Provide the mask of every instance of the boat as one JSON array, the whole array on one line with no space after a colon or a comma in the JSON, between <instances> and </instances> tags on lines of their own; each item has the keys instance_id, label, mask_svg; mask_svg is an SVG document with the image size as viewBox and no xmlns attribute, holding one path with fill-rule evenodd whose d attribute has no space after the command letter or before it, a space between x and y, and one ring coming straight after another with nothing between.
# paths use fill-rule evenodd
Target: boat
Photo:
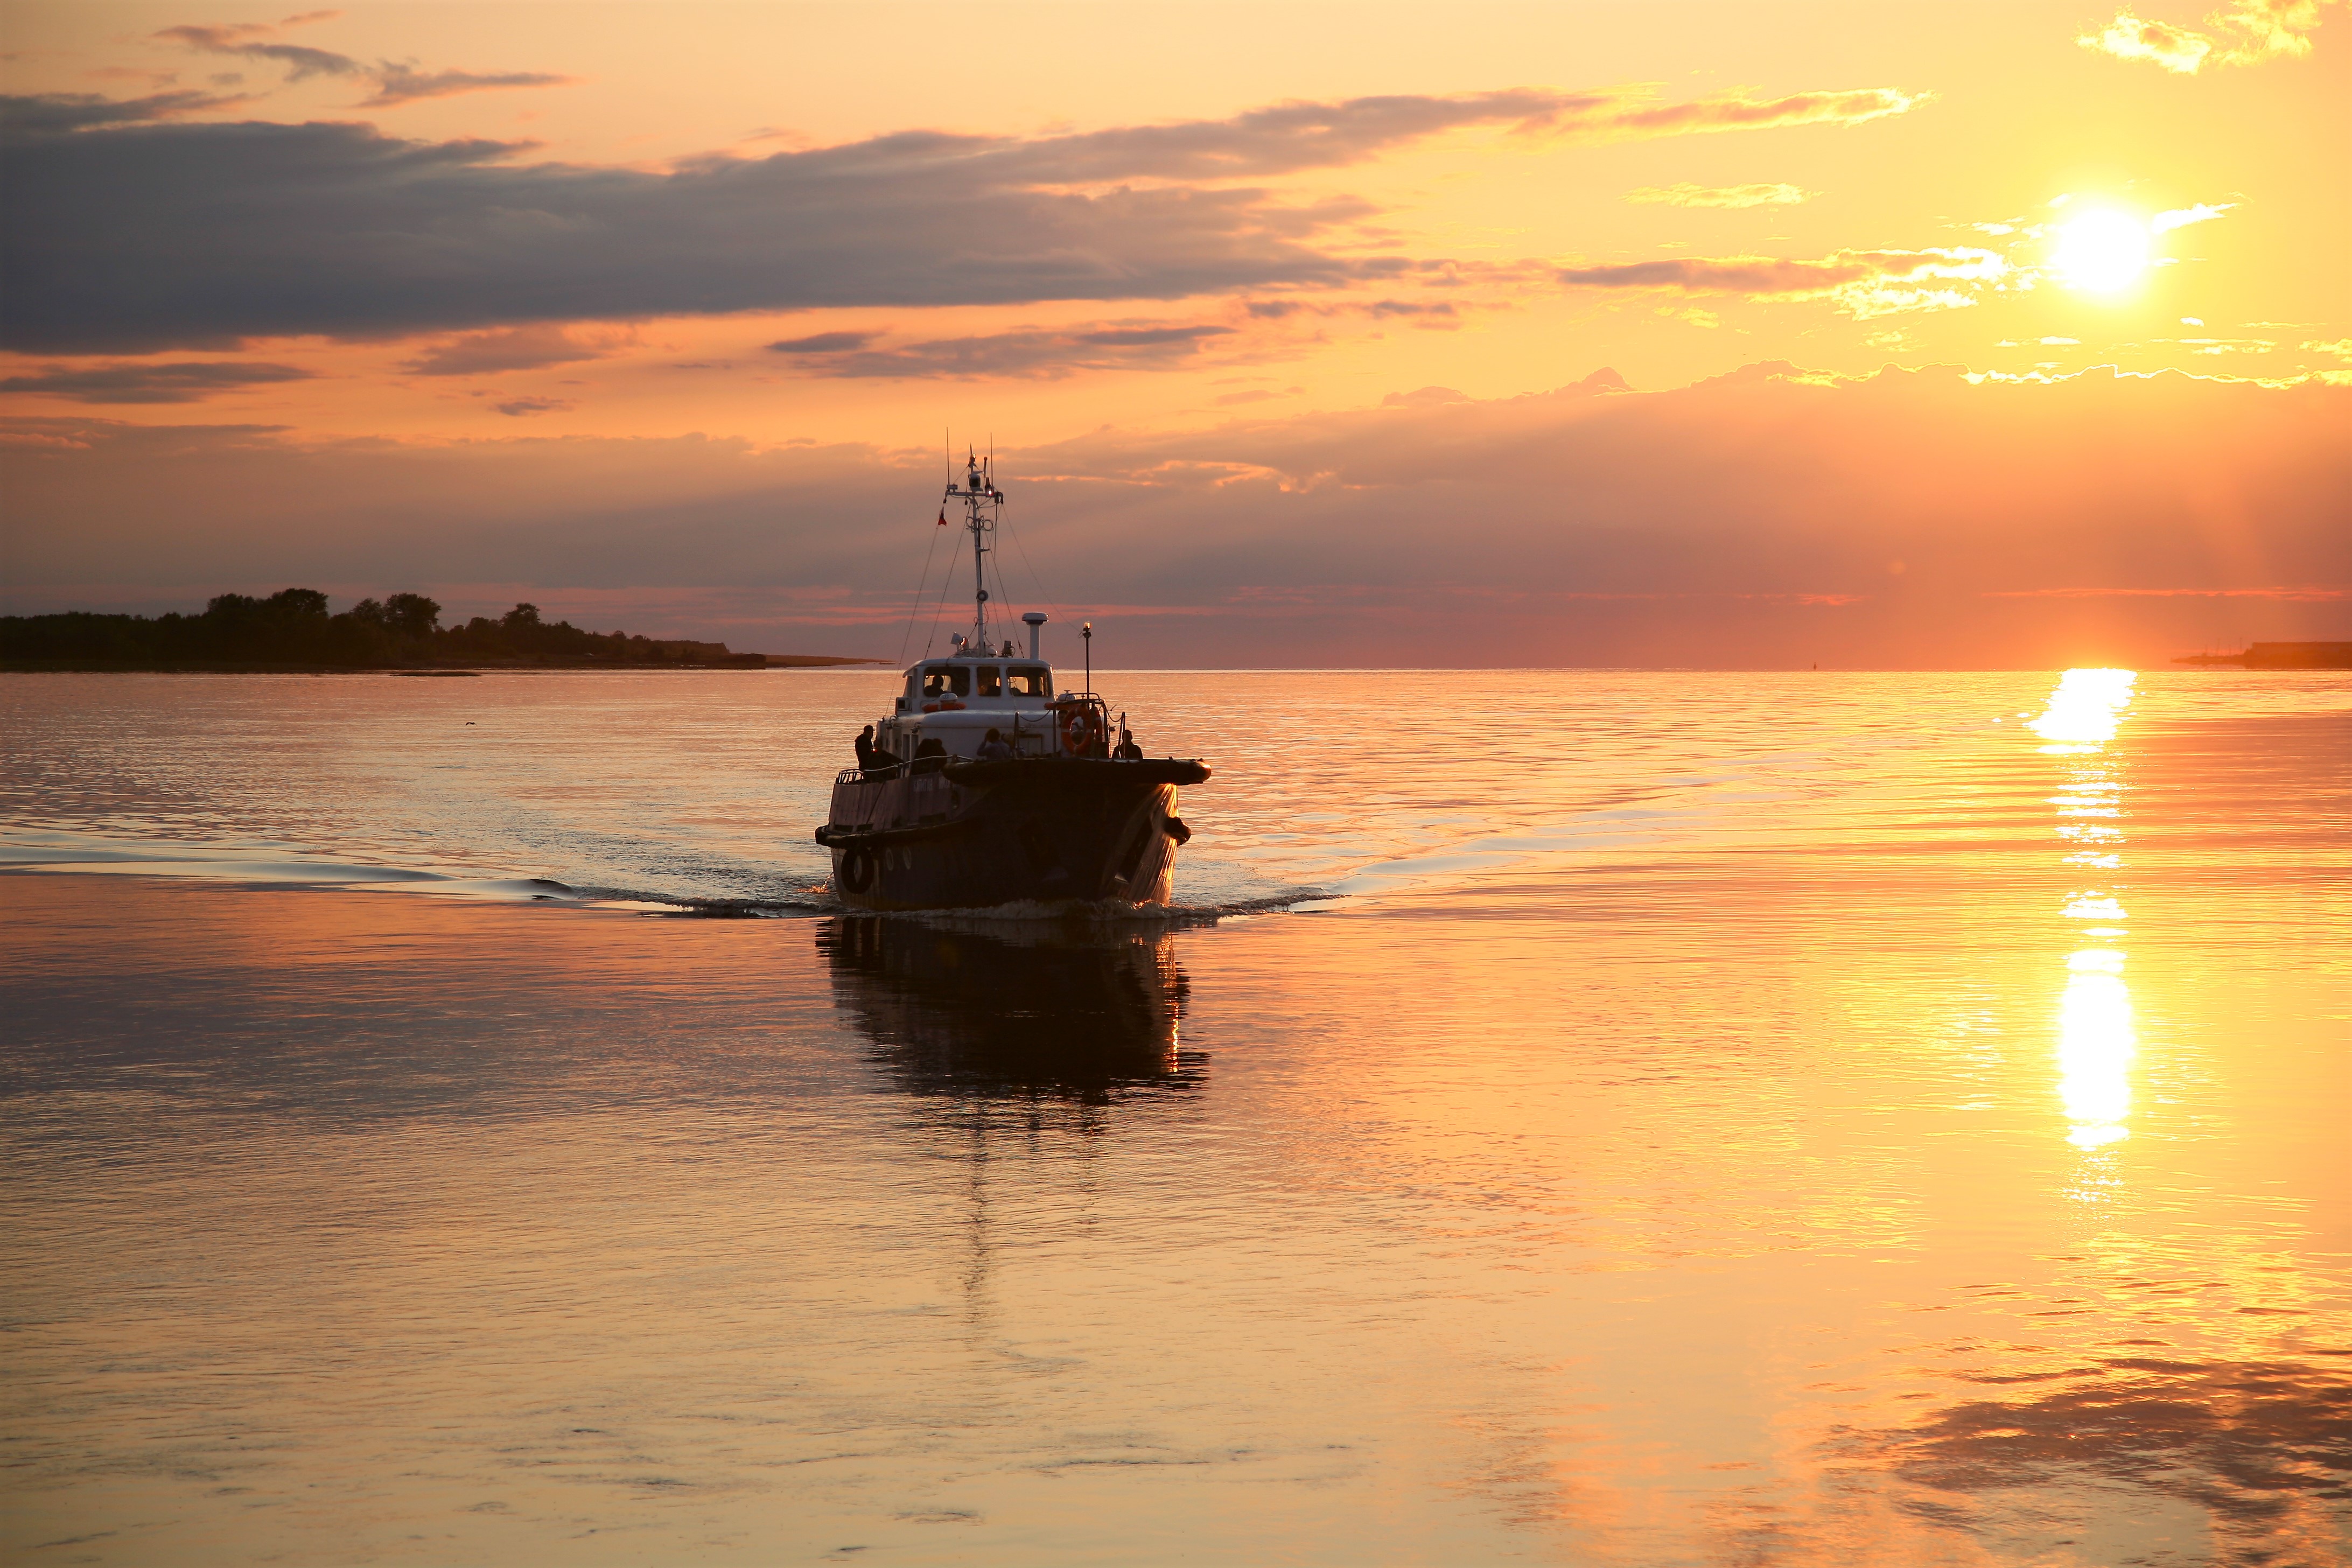
<instances>
[{"instance_id":1,"label":"boat","mask_svg":"<svg viewBox=\"0 0 2352 1568\"><path fill-rule=\"evenodd\" d=\"M1010 903L1161 905L1168 901L1177 851L1192 836L1179 814L1179 790L1212 776L1199 759L1114 754L1110 710L1091 683L1091 622L1082 626L1087 676L1081 689L1063 690L1040 648L1046 615L1034 609L1019 616L1027 632L1025 651L992 622L986 568L1004 501L990 460L970 453L962 483L949 479L940 515L959 507L972 554L975 586L971 631L952 635L949 654L908 664L891 710L873 724L875 753L835 776L827 819L814 836L831 852L834 895L854 910L893 911L989 907Z\"/></svg>"}]
</instances>

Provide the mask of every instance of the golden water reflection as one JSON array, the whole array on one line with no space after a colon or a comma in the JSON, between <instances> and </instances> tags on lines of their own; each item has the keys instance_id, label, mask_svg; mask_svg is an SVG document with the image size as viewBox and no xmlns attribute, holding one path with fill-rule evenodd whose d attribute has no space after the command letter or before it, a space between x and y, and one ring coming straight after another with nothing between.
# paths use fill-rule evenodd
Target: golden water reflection
<instances>
[{"instance_id":1,"label":"golden water reflection","mask_svg":"<svg viewBox=\"0 0 2352 1568\"><path fill-rule=\"evenodd\" d=\"M2114 738L2122 714L2130 703L2137 673L2124 668L2080 668L2065 671L2049 699L2044 711L2028 724L2036 733L2062 747L2073 743L2093 750Z\"/></svg>"},{"instance_id":2,"label":"golden water reflection","mask_svg":"<svg viewBox=\"0 0 2352 1568\"><path fill-rule=\"evenodd\" d=\"M2132 1105L2132 1072L2137 1051L2131 995L2124 974L2126 953L2116 945L2078 949L2067 960L2069 975L2058 1005L2058 1095L2069 1125L2067 1142L2088 1152L2126 1139ZM2120 820L2125 785L2120 766L2108 752L2132 700L2135 671L2086 668L2064 672L2042 714L2028 726L2046 742L2042 753L2065 759L2059 792L2049 802L2058 813L2057 837L2078 847L2063 860L2072 868L2114 872L2123 870L2123 830L2099 819ZM2081 937L2111 943L2126 936L2126 910L2112 885L2074 889L2062 911L2067 920L2108 922L2082 929Z\"/></svg>"},{"instance_id":3,"label":"golden water reflection","mask_svg":"<svg viewBox=\"0 0 2352 1568\"><path fill-rule=\"evenodd\" d=\"M2017 722L1871 763L1818 795L1736 807L1786 827L1369 907L1049 942L988 921L672 919L97 876L0 879L0 983L9 987L0 1261L9 1279L12 1538L126 1568L384 1558L613 1563L692 1560L747 1541L772 1557L1073 1565L1103 1560L1105 1518L1136 1561L2021 1565L2345 1563L2340 1238L2348 972L2316 933L2352 926L2340 852L2341 704L2274 725L2185 721L2210 682L2150 673L2110 740L2054 742ZM1271 677L1206 712L1238 733L1270 708L1336 715L1285 779L1379 796L1383 695L1324 700L1326 677ZM1834 692L1864 725L1903 726L1969 695L2014 714L2051 674ZM1727 719L1659 698L1696 752L1797 729L1774 686L1725 686ZM1652 753L1563 704L1539 724L1640 775ZM1466 796L1517 779L1473 741L1440 756Z\"/></svg>"},{"instance_id":4,"label":"golden water reflection","mask_svg":"<svg viewBox=\"0 0 2352 1568\"><path fill-rule=\"evenodd\" d=\"M2131 1106L2130 1071L2137 1050L2130 995L2122 973L2124 953L2108 948L2078 952L2069 958L2070 976L2060 1006L2059 1093L2071 1126L2067 1140L2080 1149L2095 1149L2126 1138Z\"/></svg>"}]
</instances>

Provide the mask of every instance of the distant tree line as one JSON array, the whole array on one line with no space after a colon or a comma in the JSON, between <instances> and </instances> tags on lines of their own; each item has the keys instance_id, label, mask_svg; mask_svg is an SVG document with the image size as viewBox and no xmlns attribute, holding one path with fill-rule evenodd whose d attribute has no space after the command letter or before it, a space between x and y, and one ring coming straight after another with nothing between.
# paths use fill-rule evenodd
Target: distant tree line
<instances>
[{"instance_id":1,"label":"distant tree line","mask_svg":"<svg viewBox=\"0 0 2352 1568\"><path fill-rule=\"evenodd\" d=\"M570 666L742 666L761 664L761 655L732 655L725 644L588 632L563 621L543 622L536 606L523 602L497 619L478 616L462 626L440 626L441 605L425 595L407 592L362 600L349 611L331 615L326 594L308 588L289 588L263 598L229 593L214 597L201 615L166 614L156 617L79 612L0 618L0 662L16 666L147 668L245 667L383 668L479 664Z\"/></svg>"}]
</instances>

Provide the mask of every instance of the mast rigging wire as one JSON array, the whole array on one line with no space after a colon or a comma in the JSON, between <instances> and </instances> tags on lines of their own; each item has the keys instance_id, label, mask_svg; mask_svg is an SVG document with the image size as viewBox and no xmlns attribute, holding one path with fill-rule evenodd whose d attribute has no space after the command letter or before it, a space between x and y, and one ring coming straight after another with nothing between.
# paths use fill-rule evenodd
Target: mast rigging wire
<instances>
[{"instance_id":1,"label":"mast rigging wire","mask_svg":"<svg viewBox=\"0 0 2352 1568\"><path fill-rule=\"evenodd\" d=\"M909 618L903 632L898 662L903 666L907 646L910 640L912 627L919 614L928 582L929 566L935 552L940 529L936 526L928 532L929 537L917 594L910 603Z\"/></svg>"},{"instance_id":2,"label":"mast rigging wire","mask_svg":"<svg viewBox=\"0 0 2352 1568\"><path fill-rule=\"evenodd\" d=\"M997 575L997 593L1003 602L1003 612L1004 640L1012 641L1011 627L1014 620L1013 613L1013 601L1008 582L1004 575L1001 560L994 568ZM1001 555L1001 550L990 552ZM1000 507L999 519L1001 523L1002 510Z\"/></svg>"},{"instance_id":3,"label":"mast rigging wire","mask_svg":"<svg viewBox=\"0 0 2352 1568\"><path fill-rule=\"evenodd\" d=\"M1025 546L1016 530L1008 521L1004 521L1000 509L1000 520L1012 537L1026 568L1030 573L1042 600L1052 607L1057 618L1066 620L1069 618L1063 606L1052 597L1042 577L1026 553Z\"/></svg>"},{"instance_id":4,"label":"mast rigging wire","mask_svg":"<svg viewBox=\"0 0 2352 1568\"><path fill-rule=\"evenodd\" d=\"M928 635L923 657L929 658L939 632L940 614L943 610L945 599L953 581L954 574L951 564L950 569L943 572L942 584L939 597L934 605L933 617Z\"/></svg>"}]
</instances>

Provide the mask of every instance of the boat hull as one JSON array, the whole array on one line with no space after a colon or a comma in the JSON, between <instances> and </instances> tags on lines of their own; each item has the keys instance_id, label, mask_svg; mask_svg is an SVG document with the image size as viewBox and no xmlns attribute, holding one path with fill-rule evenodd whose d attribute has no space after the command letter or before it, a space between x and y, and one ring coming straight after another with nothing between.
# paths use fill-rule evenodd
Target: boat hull
<instances>
[{"instance_id":1,"label":"boat hull","mask_svg":"<svg viewBox=\"0 0 2352 1568\"><path fill-rule=\"evenodd\" d=\"M1207 770L1192 763L1041 759L998 763L955 762L935 771L883 776L846 774L835 784L828 823L816 835L832 854L835 896L852 909L888 911L988 907L1021 901L1166 903L1177 850L1190 833L1177 816L1179 784L1206 778Z\"/></svg>"}]
</instances>

